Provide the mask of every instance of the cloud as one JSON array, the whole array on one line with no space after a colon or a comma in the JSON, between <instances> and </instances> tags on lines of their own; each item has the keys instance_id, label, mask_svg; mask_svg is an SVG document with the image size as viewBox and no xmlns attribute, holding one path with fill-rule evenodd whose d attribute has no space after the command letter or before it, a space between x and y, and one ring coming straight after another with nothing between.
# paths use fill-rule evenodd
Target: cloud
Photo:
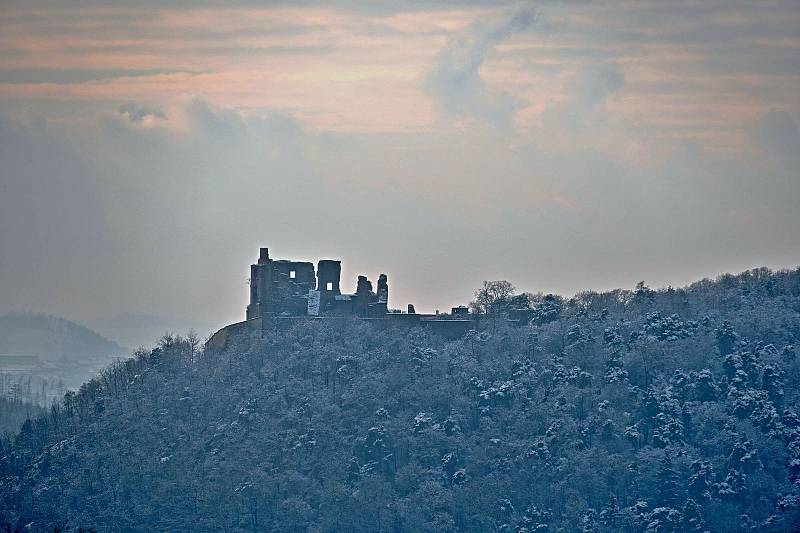
<instances>
[{"instance_id":1,"label":"cloud","mask_svg":"<svg viewBox=\"0 0 800 533\"><path fill-rule=\"evenodd\" d=\"M589 111L600 105L605 104L610 95L622 89L625 83L625 78L623 73L619 67L611 62L604 64L597 64L589 66L582 74L580 82L577 87L575 98L576 105L583 111Z\"/></svg>"},{"instance_id":2,"label":"cloud","mask_svg":"<svg viewBox=\"0 0 800 533\"><path fill-rule=\"evenodd\" d=\"M332 135L312 130L284 112L246 113L193 97L169 108L162 118L145 125L153 110L136 104L125 106L122 114L104 111L52 122L42 130L0 114L0 138L0 312L15 309L43 310L79 319L129 312L182 316L190 311L197 320L220 323L238 319L246 292L247 267L259 245L270 245L282 256L314 260L325 256L348 259L343 280L346 287L359 272L374 275L393 266L374 257L375 244L390 238L395 244L386 247L387 254L416 246L424 227L447 226L433 206L420 203L418 191L388 177L393 192L373 187L370 180L388 180L383 167L393 148L380 142L370 154L363 137ZM406 293L416 292L412 273L404 284ZM396 268L411 267L397 258ZM430 245L422 245L423 254L430 255Z\"/></svg>"},{"instance_id":3,"label":"cloud","mask_svg":"<svg viewBox=\"0 0 800 533\"><path fill-rule=\"evenodd\" d=\"M148 118L159 119L165 119L167 118L165 114L162 110L153 108L143 107L135 103L130 102L119 106L119 112L133 122L142 122Z\"/></svg>"},{"instance_id":4,"label":"cloud","mask_svg":"<svg viewBox=\"0 0 800 533\"><path fill-rule=\"evenodd\" d=\"M0 310L26 308L82 317L124 313L158 313L220 323L240 319L247 294L247 268L258 245L269 245L277 256L309 260L327 256L343 259L345 286L357 274L388 270L395 306L413 302L425 310L461 303L483 279L509 278L522 289L559 291L624 286L644 278L656 286L761 264L786 266L800 261L797 99L799 77L789 69L775 76L754 65L780 65L798 46L791 22L800 10L787 4L767 10L739 5L721 11L711 4L649 5L574 2L542 4L547 23L532 28L533 11L507 12L482 3L425 3L423 10L398 8L396 2L384 9L291 8L208 5L139 9L129 6L42 8L31 14L25 4L5 20L0 45L0 66L32 83L0 83ZM143 76L109 77L106 69L142 69ZM149 68L182 73L145 75ZM93 65L98 71L70 73ZM436 122L436 112L453 120Z\"/></svg>"},{"instance_id":5,"label":"cloud","mask_svg":"<svg viewBox=\"0 0 800 533\"><path fill-rule=\"evenodd\" d=\"M512 125L514 112L519 106L519 102L507 94L490 88L481 77L480 69L497 44L530 27L535 21L535 11L531 9L521 9L499 24L487 25L477 22L472 25L467 32L457 36L439 53L436 63L425 79L423 87L445 115L452 117L470 117L489 122L502 129L509 129Z\"/></svg>"},{"instance_id":6,"label":"cloud","mask_svg":"<svg viewBox=\"0 0 800 533\"><path fill-rule=\"evenodd\" d=\"M332 134L313 129L285 112L244 112L191 97L150 124L100 110L79 118L27 123L0 119L0 311L15 309L43 310L79 319L119 313L157 313L219 323L239 319L246 297L247 268L258 245L269 245L278 256L313 260L326 257L343 258L345 288L359 273L389 272L394 306L412 302L426 310L461 303L482 279L508 278L524 289L561 291L629 285L643 277L655 284L683 282L723 270L800 259L790 251L800 249L796 228L800 221L798 180L763 158L726 160L697 150L682 152L643 171L601 147L563 145L555 148L510 143L508 135L489 126L469 130L406 134ZM599 108L615 76L603 73L587 77L601 86L587 92L592 107ZM795 131L781 120L768 120L771 139Z\"/></svg>"},{"instance_id":7,"label":"cloud","mask_svg":"<svg viewBox=\"0 0 800 533\"><path fill-rule=\"evenodd\" d=\"M560 100L549 103L545 109L535 120L534 136L539 144L560 147L571 146L576 149L610 149L609 143L621 143L627 134L619 123L620 117L609 113L606 104L611 97L623 89L625 82L625 76L619 66L613 63L592 63L585 67L567 86Z\"/></svg>"},{"instance_id":8,"label":"cloud","mask_svg":"<svg viewBox=\"0 0 800 533\"><path fill-rule=\"evenodd\" d=\"M66 69L43 68L27 68L23 69L0 69L0 84L48 84L67 85L123 78L147 77L165 74L173 74L182 72L163 69Z\"/></svg>"}]
</instances>

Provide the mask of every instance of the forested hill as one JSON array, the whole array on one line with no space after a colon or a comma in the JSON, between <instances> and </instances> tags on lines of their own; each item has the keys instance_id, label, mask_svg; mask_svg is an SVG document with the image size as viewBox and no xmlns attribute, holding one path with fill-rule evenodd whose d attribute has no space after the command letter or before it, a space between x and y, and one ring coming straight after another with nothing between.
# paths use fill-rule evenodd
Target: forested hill
<instances>
[{"instance_id":1,"label":"forested hill","mask_svg":"<svg viewBox=\"0 0 800 533\"><path fill-rule=\"evenodd\" d=\"M166 336L159 347L112 366L43 418L25 424L14 442L4 442L0 456L0 523L37 530L65 524L101 530L236 531L536 532L553 531L796 531L800 526L800 364L795 346L800 344L800 270L772 273L763 269L694 284L684 289L651 290L641 283L635 290L580 294L569 300L547 295L514 299L530 303L532 324L514 328L501 319L483 322L494 326L449 343L418 330L383 331L355 321L344 326L316 322L264 337L237 338L222 352L202 352L194 342Z\"/></svg>"}]
</instances>

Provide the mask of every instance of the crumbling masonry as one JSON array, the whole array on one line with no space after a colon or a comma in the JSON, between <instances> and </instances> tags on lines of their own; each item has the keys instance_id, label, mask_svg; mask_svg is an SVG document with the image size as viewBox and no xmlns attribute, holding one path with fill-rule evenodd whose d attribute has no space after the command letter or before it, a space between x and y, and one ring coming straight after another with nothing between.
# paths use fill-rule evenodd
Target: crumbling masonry
<instances>
[{"instance_id":1,"label":"crumbling masonry","mask_svg":"<svg viewBox=\"0 0 800 533\"><path fill-rule=\"evenodd\" d=\"M228 325L217 332L208 340L208 347L224 347L229 337L243 331L266 331L302 320L330 320L352 318L367 321L379 326L419 326L441 335L452 338L457 337L474 327L476 318L464 306L453 308L451 315L417 314L413 305L408 304L406 312L388 309L389 290L387 274L379 274L376 290L366 276L358 276L356 291L352 294L343 294L340 288L341 262L337 260L319 260L315 271L313 263L271 259L267 248L261 248L258 260L250 269L250 301L246 310L246 321Z\"/></svg>"},{"instance_id":2,"label":"crumbling masonry","mask_svg":"<svg viewBox=\"0 0 800 533\"><path fill-rule=\"evenodd\" d=\"M380 274L377 283L377 292L373 291L373 286L366 276L359 276L355 294L343 294L340 288L341 262L336 260L319 260L316 271L312 263L270 259L268 248L261 248L258 263L251 265L250 286L250 303L247 307L246 315L248 320L274 315L286 317L311 316L354 316L364 318L380 318L388 313L388 283L386 274Z\"/></svg>"}]
</instances>

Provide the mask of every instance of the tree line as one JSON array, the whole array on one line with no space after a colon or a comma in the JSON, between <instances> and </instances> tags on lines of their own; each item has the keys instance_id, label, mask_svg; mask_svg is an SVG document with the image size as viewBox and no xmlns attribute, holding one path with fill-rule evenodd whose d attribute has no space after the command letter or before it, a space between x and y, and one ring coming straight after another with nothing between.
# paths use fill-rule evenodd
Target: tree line
<instances>
[{"instance_id":1,"label":"tree line","mask_svg":"<svg viewBox=\"0 0 800 533\"><path fill-rule=\"evenodd\" d=\"M774 272L759 269L677 288L651 289L644 282L629 290L580 293L571 298L540 294L517 294L512 284L489 282L479 289L472 307L489 319L460 339L448 341L421 330L381 329L356 321L346 323L304 322L263 335L249 334L235 338L222 350L203 349L196 336L164 336L157 346L111 366L0 444L0 524L44 530L63 525L101 530L360 531L525 531L794 531L800 527L800 361L800 270ZM525 322L507 320L521 313Z\"/></svg>"}]
</instances>

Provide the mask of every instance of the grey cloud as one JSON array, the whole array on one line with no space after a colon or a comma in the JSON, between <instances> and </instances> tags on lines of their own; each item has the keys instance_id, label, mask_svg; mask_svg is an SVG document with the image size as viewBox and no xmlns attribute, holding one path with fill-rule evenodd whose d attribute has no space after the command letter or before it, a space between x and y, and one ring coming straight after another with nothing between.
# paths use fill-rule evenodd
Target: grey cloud
<instances>
[{"instance_id":1,"label":"grey cloud","mask_svg":"<svg viewBox=\"0 0 800 533\"><path fill-rule=\"evenodd\" d=\"M35 84L39 83L58 84L71 84L105 80L117 78L150 76L180 72L172 70L158 69L57 69L36 68L38 69L0 69L0 83L9 84Z\"/></svg>"},{"instance_id":2,"label":"grey cloud","mask_svg":"<svg viewBox=\"0 0 800 533\"><path fill-rule=\"evenodd\" d=\"M165 114L162 110L154 108L143 107L133 102L120 105L119 112L133 122L140 122L149 117L160 119L165 119L167 118Z\"/></svg>"},{"instance_id":3,"label":"grey cloud","mask_svg":"<svg viewBox=\"0 0 800 533\"><path fill-rule=\"evenodd\" d=\"M259 245L269 245L289 257L341 256L348 259L347 279L364 270L372 275L390 265L377 263L371 252L383 238L384 224L403 230L394 232L400 248L410 249L418 227L404 228L407 213L416 212L415 219L426 228L437 224L437 213L417 206L414 190L392 196L346 177L355 160L370 159L369 168L378 171L377 158L363 155L361 141L312 132L286 114L268 113L262 118L252 118L198 99L185 106L190 131L158 126L146 129L122 114L102 114L96 123L77 128L73 118L61 130L51 129L38 133L29 126L3 118L0 129L2 160L0 206L0 310L23 309L44 310L78 319L90 319L108 313L155 313L182 317L190 308L196 320L222 323L239 318L250 256ZM336 179L325 169L341 164ZM415 286L409 275L406 288Z\"/></svg>"},{"instance_id":4,"label":"grey cloud","mask_svg":"<svg viewBox=\"0 0 800 533\"><path fill-rule=\"evenodd\" d=\"M625 85L625 78L623 73L618 66L614 64L607 63L589 66L583 73L577 88L576 101L585 109L591 109L599 105L605 104L608 98L611 94L620 90Z\"/></svg>"},{"instance_id":5,"label":"grey cloud","mask_svg":"<svg viewBox=\"0 0 800 533\"><path fill-rule=\"evenodd\" d=\"M623 89L625 82L625 75L618 66L612 63L588 64L568 88L564 100L548 106L539 118L542 128L541 134L546 136L559 135L571 136L589 133L602 136L609 134L605 105L610 96Z\"/></svg>"},{"instance_id":6,"label":"grey cloud","mask_svg":"<svg viewBox=\"0 0 800 533\"><path fill-rule=\"evenodd\" d=\"M374 0L370 2L355 2L351 0L335 0L331 1L307 0L300 2L292 0L175 0L169 4L177 9L203 7L280 7L315 6L335 7L374 14L389 14L407 10L408 6L393 0ZM451 9L461 7L479 7L513 5L519 3L519 0L421 0L414 3L414 7L418 9ZM50 0L27 0L23 2L11 0L7 4L17 4L26 6L49 7L56 5L71 6L71 3L65 0L58 1ZM156 0L128 0L125 5L135 7L163 7L163 3ZM90 6L119 5L116 0L94 0L82 3Z\"/></svg>"},{"instance_id":7,"label":"grey cloud","mask_svg":"<svg viewBox=\"0 0 800 533\"><path fill-rule=\"evenodd\" d=\"M422 86L446 115L454 117L472 117L492 123L502 129L507 129L511 126L513 115L519 104L509 96L499 91L490 89L480 76L479 69L498 43L531 26L535 20L535 12L531 9L524 9L517 12L501 23L493 26L476 23L464 34L456 37L441 51L433 68L428 74Z\"/></svg>"},{"instance_id":8,"label":"grey cloud","mask_svg":"<svg viewBox=\"0 0 800 533\"><path fill-rule=\"evenodd\" d=\"M469 128L397 134L334 134L316 131L287 114L258 110L258 116L195 99L169 115L152 103L4 101L0 107L16 117L20 106L30 109L22 121L0 120L0 311L24 308L80 318L130 313L159 313L221 324L241 318L247 295L247 268L258 245L270 245L276 255L307 260L326 256L343 258L346 282L359 273L389 272L394 306L415 302L424 311L462 303L483 279L509 278L520 288L568 293L578 289L629 286L643 277L653 284L682 283L707 275L761 265L786 266L800 263L800 183L797 172L798 137L790 45L784 51L752 41L755 37L786 36L787 23L730 29L693 22L693 4L648 6L658 12L651 18L636 6L570 2L544 4L543 11L568 22L550 24L530 50L499 52L497 44L531 27L531 10L498 24L478 23L443 49L425 82L427 92L445 115L480 119ZM621 132L606 103L624 90L645 101L650 95L689 99L709 94L708 69L760 72L755 63L787 70L774 79L758 75L744 104L778 107L747 128L753 144L742 153L720 155L699 145L673 150L697 132L690 127L716 128L707 116L691 117L689 128L673 110L667 125L682 140L664 148L675 152L664 164L640 152L633 163L600 146L635 146L658 126L643 124ZM583 69L565 89L565 100L549 109L526 133L507 131L519 103L484 83L479 70L491 58L519 60L525 53L550 65L558 74ZM642 49L641 43L691 47L692 57L708 57L708 61L670 62ZM642 60L655 71L681 68L661 84L658 76L642 81L619 67ZM747 77L725 80L724 90L742 94ZM584 30L568 21L574 11L597 25ZM187 29L188 49L201 49L203 36ZM115 35L117 22L111 18L105 31ZM540 141L560 136L550 147ZM704 19L713 10L700 6ZM262 31L249 25L242 33ZM369 14L400 9L396 5Z\"/></svg>"},{"instance_id":9,"label":"grey cloud","mask_svg":"<svg viewBox=\"0 0 800 533\"><path fill-rule=\"evenodd\" d=\"M0 120L0 187L0 311L20 308L52 312L78 319L125 313L155 313L220 324L240 318L247 295L247 267L259 245L268 245L281 257L313 259L327 256L343 258L345 283L360 273L388 272L393 284L393 306L413 302L426 311L463 302L482 279L508 278L524 289L568 291L631 285L642 277L654 284L684 282L723 270L800 261L798 236L800 184L788 180L790 167L771 166L763 160L724 161L693 149L646 173L604 152L574 149L556 151L510 146L506 134L485 127L467 134L452 132L386 135L334 135L313 131L287 114L267 113L257 118L196 99L185 106L189 131L160 127L145 128L118 114L108 114L91 127L77 128L65 119L36 128L6 119ZM618 82L613 70L600 69L590 102L598 106ZM796 130L779 117L767 120L766 139L783 138Z\"/></svg>"}]
</instances>

